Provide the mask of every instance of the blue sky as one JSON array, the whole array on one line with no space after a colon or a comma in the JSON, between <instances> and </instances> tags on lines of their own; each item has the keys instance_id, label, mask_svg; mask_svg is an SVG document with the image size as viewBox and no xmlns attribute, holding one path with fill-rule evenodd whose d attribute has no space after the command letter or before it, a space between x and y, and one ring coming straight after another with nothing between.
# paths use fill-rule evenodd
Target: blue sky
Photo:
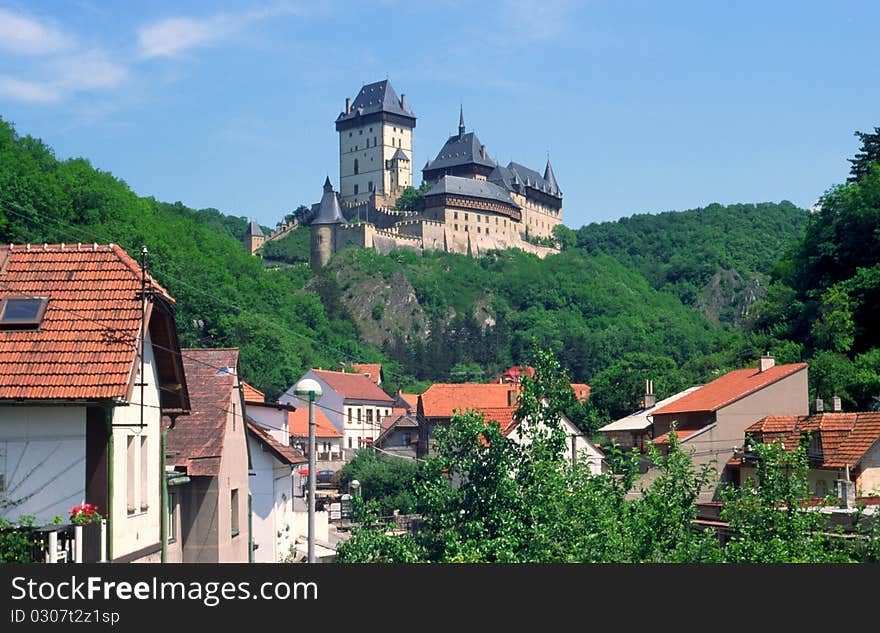
<instances>
[{"instance_id":1,"label":"blue sky","mask_svg":"<svg viewBox=\"0 0 880 633\"><path fill-rule=\"evenodd\" d=\"M459 104L463 104L468 129L474 129L492 157L506 164L511 159L542 171L549 151L564 198L564 221L570 228L638 213L687 209L708 204L789 200L807 207L830 186L844 180L858 143L852 132L880 125L879 3L872 0L746 2L503 0L487 2L373 0L369 2L129 2L0 0L0 116L14 123L19 133L41 137L62 158L81 156L128 183L139 195L251 217L270 227L299 204L318 201L326 174L338 184L338 142L333 123L347 96L354 97L362 84L388 78L416 113L415 166L420 169L457 127Z\"/></svg>"}]
</instances>

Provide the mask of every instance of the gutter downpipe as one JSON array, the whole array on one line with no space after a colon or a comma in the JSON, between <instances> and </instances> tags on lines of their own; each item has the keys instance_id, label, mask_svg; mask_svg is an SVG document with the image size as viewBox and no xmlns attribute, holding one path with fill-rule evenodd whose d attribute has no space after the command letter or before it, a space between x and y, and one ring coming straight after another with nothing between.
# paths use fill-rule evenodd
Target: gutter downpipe
<instances>
[{"instance_id":1,"label":"gutter downpipe","mask_svg":"<svg viewBox=\"0 0 880 633\"><path fill-rule=\"evenodd\" d=\"M114 431L112 422L113 414L111 408L104 408L108 433L108 468L108 507L106 510L106 521L107 547L106 556L108 561L112 563L113 557L113 536L114 514L113 510L114 506L114 477L113 477L115 461L114 460Z\"/></svg>"}]
</instances>

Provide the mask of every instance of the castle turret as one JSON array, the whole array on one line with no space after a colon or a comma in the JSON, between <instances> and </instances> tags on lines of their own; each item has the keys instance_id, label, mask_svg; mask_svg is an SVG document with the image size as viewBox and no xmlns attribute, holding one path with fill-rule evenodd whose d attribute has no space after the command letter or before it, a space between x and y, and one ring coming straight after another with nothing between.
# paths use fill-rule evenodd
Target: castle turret
<instances>
[{"instance_id":1,"label":"castle turret","mask_svg":"<svg viewBox=\"0 0 880 633\"><path fill-rule=\"evenodd\" d=\"M341 211L337 193L333 189L328 176L325 181L323 188L323 194L318 212L311 223L311 235L310 264L313 270L318 270L326 265L335 251L336 226L345 223L345 219Z\"/></svg>"}]
</instances>

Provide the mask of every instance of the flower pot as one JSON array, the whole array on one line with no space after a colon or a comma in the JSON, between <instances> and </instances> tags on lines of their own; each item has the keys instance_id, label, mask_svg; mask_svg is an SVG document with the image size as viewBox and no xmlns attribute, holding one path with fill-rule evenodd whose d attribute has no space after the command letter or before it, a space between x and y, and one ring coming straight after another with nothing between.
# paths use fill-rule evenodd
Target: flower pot
<instances>
[{"instance_id":1,"label":"flower pot","mask_svg":"<svg viewBox=\"0 0 880 633\"><path fill-rule=\"evenodd\" d=\"M82 525L82 536L83 540L82 547L82 559L84 563L93 563L101 561L101 522L94 522Z\"/></svg>"}]
</instances>

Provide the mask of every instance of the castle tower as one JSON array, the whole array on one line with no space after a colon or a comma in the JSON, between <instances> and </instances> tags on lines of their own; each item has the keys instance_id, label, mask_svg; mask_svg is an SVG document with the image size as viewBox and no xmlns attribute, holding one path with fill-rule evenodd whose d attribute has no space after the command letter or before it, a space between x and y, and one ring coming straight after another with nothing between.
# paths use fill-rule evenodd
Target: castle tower
<instances>
[{"instance_id":1,"label":"castle tower","mask_svg":"<svg viewBox=\"0 0 880 633\"><path fill-rule=\"evenodd\" d=\"M343 203L361 203L377 197L395 200L405 187L412 186L413 130L416 124L416 117L406 103L406 94L398 97L388 79L363 86L353 101L346 97L344 109L337 118L335 124L339 137L340 169L340 193Z\"/></svg>"},{"instance_id":2,"label":"castle tower","mask_svg":"<svg viewBox=\"0 0 880 633\"><path fill-rule=\"evenodd\" d=\"M323 194L318 212L311 223L310 266L316 271L325 266L335 251L336 226L346 223L341 211L337 194L333 190L328 176L323 187Z\"/></svg>"},{"instance_id":3,"label":"castle tower","mask_svg":"<svg viewBox=\"0 0 880 633\"><path fill-rule=\"evenodd\" d=\"M259 225L256 221L251 221L246 232L244 239L244 244L245 248L249 253L254 254L265 242L266 238Z\"/></svg>"}]
</instances>

